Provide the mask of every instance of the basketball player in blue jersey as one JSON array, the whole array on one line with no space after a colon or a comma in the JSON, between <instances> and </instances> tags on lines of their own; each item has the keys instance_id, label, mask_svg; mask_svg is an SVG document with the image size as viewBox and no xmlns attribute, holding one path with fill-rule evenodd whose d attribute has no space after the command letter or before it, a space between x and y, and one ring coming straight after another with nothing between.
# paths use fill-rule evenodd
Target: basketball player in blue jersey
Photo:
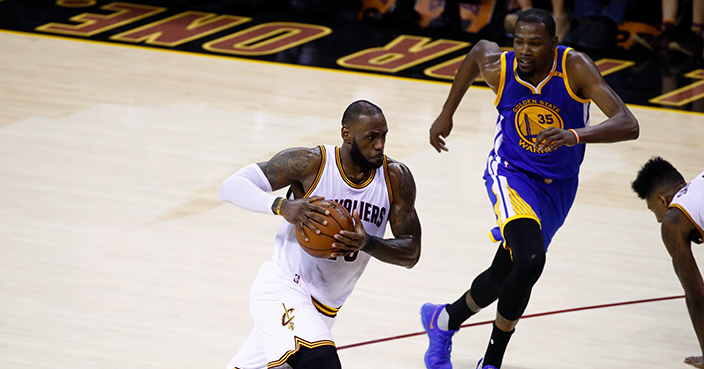
<instances>
[{"instance_id":1,"label":"basketball player in blue jersey","mask_svg":"<svg viewBox=\"0 0 704 369\"><path fill-rule=\"evenodd\" d=\"M219 193L221 199L249 210L282 216L281 225L274 241L274 255L261 268L252 286L250 297L250 309L255 327L226 369L254 369L277 368L330 369L341 368L334 341L330 332L338 311L352 291L371 257L411 269L420 258L421 227L415 208L416 187L412 174L405 165L384 155L387 129L386 119L380 108L367 101L361 100L352 103L343 114L341 132L342 146L322 145L312 148L291 148L280 152L268 161L249 165L236 172L221 185ZM334 247L339 249L330 259L313 257L302 250L296 239L295 229L307 234L318 231L316 224L325 224L321 214L328 213L325 209L311 203L322 198L333 200L348 208L355 222L353 232L342 231L335 235ZM269 193L285 187L289 188L287 198L277 197ZM388 223L395 238L383 238Z\"/></svg>"},{"instance_id":2,"label":"basketball player in blue jersey","mask_svg":"<svg viewBox=\"0 0 704 369\"><path fill-rule=\"evenodd\" d=\"M585 144L614 142L637 139L639 127L636 119L622 101L603 79L595 65L587 55L557 44L554 19L545 10L531 9L519 15L514 32L513 51L503 53L497 44L484 40L477 43L466 56L458 71L442 111L430 128L430 143L439 152L448 150L444 140L450 133L453 126L452 117L469 86L480 75L496 94L495 104L498 111L493 149L490 153L484 175L485 184L499 225L489 233L492 238L501 243L489 268L474 279L470 288L453 303L436 305L428 303L421 308L421 319L431 342L424 358L427 368L453 368L450 361L451 339L464 321L498 299L497 313L488 347L477 369L500 368L510 338L528 303L532 288L542 274L549 242L563 223L574 200L577 188L579 168L585 154ZM609 119L590 127L589 111L592 100Z\"/></svg>"},{"instance_id":3,"label":"basketball player in blue jersey","mask_svg":"<svg viewBox=\"0 0 704 369\"><path fill-rule=\"evenodd\" d=\"M704 171L687 184L682 176L669 162L659 157L650 160L642 167L632 185L633 189L641 199L645 200L649 209L654 213L658 222L662 224L661 229L662 239L672 259L673 266L684 290L687 308L699 343L701 352L704 353L704 282L692 252L691 243L701 244L704 233ZM704 368L704 356L694 356L686 358L684 362L699 368Z\"/></svg>"}]
</instances>

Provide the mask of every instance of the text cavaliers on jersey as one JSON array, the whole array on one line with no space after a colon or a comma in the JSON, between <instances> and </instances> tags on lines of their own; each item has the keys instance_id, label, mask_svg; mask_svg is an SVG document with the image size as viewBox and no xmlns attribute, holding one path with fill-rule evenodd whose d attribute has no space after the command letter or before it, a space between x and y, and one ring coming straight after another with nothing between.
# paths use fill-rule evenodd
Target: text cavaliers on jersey
<instances>
[{"instance_id":1,"label":"text cavaliers on jersey","mask_svg":"<svg viewBox=\"0 0 704 369\"><path fill-rule=\"evenodd\" d=\"M358 209L361 220L375 224L378 228L382 223L382 221L385 217L387 210L385 207L362 201L346 199L334 199L334 201L346 208L351 215L353 209Z\"/></svg>"}]
</instances>

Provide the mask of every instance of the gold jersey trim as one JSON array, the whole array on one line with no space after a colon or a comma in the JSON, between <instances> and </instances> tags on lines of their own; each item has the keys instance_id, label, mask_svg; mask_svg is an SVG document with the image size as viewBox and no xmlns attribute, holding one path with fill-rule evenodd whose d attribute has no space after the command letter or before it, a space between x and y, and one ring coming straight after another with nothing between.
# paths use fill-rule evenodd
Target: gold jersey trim
<instances>
[{"instance_id":1,"label":"gold jersey trim","mask_svg":"<svg viewBox=\"0 0 704 369\"><path fill-rule=\"evenodd\" d=\"M330 307L320 302L314 298L312 298L312 300L313 304L318 311L322 314L326 316L331 318L335 318L337 314L341 307L341 306L337 308Z\"/></svg>"},{"instance_id":2,"label":"gold jersey trim","mask_svg":"<svg viewBox=\"0 0 704 369\"><path fill-rule=\"evenodd\" d=\"M510 217L502 222L500 225L501 234L505 241L504 229L507 224L512 221L517 219L526 218L535 220L539 225L542 229L542 225L540 220L536 215L528 214L517 214L511 217Z\"/></svg>"},{"instance_id":3,"label":"gold jersey trim","mask_svg":"<svg viewBox=\"0 0 704 369\"><path fill-rule=\"evenodd\" d=\"M498 87L494 104L497 107L501 99L504 88L505 83L506 63L506 53L508 52L503 52L500 57L501 70L499 87Z\"/></svg>"},{"instance_id":4,"label":"gold jersey trim","mask_svg":"<svg viewBox=\"0 0 704 369\"><path fill-rule=\"evenodd\" d=\"M525 218L534 219L542 229L541 221L538 217L530 205L523 199L520 196L516 191L507 185L508 192L508 200L509 204L504 204L511 207L514 213L513 215L509 216L505 219L502 218L502 214L500 208L503 206L501 202L502 198L492 189L497 200L494 206L494 211L497 217L497 223L500 228L501 235L504 240L506 240L504 232L504 228L510 221L521 218ZM497 241L493 237L490 231L490 236L492 240ZM506 242L504 242L504 247L508 248Z\"/></svg>"},{"instance_id":5,"label":"gold jersey trim","mask_svg":"<svg viewBox=\"0 0 704 369\"><path fill-rule=\"evenodd\" d=\"M373 170L370 175L363 183L359 184L354 183L348 178L344 172L343 167L341 162L340 149L339 147L335 147L335 151L336 159L337 166L343 180L351 187L356 189L360 189L365 187L370 184L373 180L375 176L376 170ZM385 156L384 159L385 161Z\"/></svg>"},{"instance_id":6,"label":"gold jersey trim","mask_svg":"<svg viewBox=\"0 0 704 369\"><path fill-rule=\"evenodd\" d=\"M536 221L542 230L542 225L540 220L537 216L528 214L517 214L517 215L510 217L503 222L500 226L500 230L502 237L504 241L502 245L504 249L510 250L510 256L511 260L514 260L512 250L506 239L504 232L505 226L510 222L514 220L523 218L532 219Z\"/></svg>"},{"instance_id":7,"label":"gold jersey trim","mask_svg":"<svg viewBox=\"0 0 704 369\"><path fill-rule=\"evenodd\" d=\"M326 151L323 145L318 146L321 152L321 163L315 178L314 181L311 186L305 194L304 197L309 197L317 186L322 176L326 161Z\"/></svg>"},{"instance_id":8,"label":"gold jersey trim","mask_svg":"<svg viewBox=\"0 0 704 369\"><path fill-rule=\"evenodd\" d=\"M329 340L325 340L314 342L309 342L298 337L294 337L295 343L295 349L286 352L279 360L267 363L267 368L274 368L282 365L293 355L302 347L306 348L311 349L324 346L331 346L335 347L335 343Z\"/></svg>"},{"instance_id":9,"label":"gold jersey trim","mask_svg":"<svg viewBox=\"0 0 704 369\"><path fill-rule=\"evenodd\" d=\"M387 158L384 154L383 163L384 172L386 183L389 199L389 204L393 204L393 197L392 188L391 184L389 171L388 168Z\"/></svg>"},{"instance_id":10,"label":"gold jersey trim","mask_svg":"<svg viewBox=\"0 0 704 369\"><path fill-rule=\"evenodd\" d=\"M704 230L695 222L693 218L684 208L684 207L679 204L672 204L668 207L671 208L676 208L683 212L689 220L698 230L703 237L704 237Z\"/></svg>"},{"instance_id":11,"label":"gold jersey trim","mask_svg":"<svg viewBox=\"0 0 704 369\"><path fill-rule=\"evenodd\" d=\"M488 235L490 239L493 243L497 243L501 242L500 240L496 240L492 232L490 231L489 230Z\"/></svg>"},{"instance_id":12,"label":"gold jersey trim","mask_svg":"<svg viewBox=\"0 0 704 369\"><path fill-rule=\"evenodd\" d=\"M556 75L556 70L558 55L558 50L556 47L554 54L554 56L552 68L544 80L542 80L536 87L527 82L520 79L517 73L517 59L514 53L513 68L514 79L521 84L527 87L535 94L541 94L542 87L546 85L552 77Z\"/></svg>"},{"instance_id":13,"label":"gold jersey trim","mask_svg":"<svg viewBox=\"0 0 704 369\"><path fill-rule=\"evenodd\" d=\"M588 103L592 100L588 99L583 99L577 96L577 94L571 89L566 69L566 65L567 57L569 51L574 49L567 47L564 52L561 63L562 67L562 75L566 90L571 97L575 100L581 103Z\"/></svg>"}]
</instances>

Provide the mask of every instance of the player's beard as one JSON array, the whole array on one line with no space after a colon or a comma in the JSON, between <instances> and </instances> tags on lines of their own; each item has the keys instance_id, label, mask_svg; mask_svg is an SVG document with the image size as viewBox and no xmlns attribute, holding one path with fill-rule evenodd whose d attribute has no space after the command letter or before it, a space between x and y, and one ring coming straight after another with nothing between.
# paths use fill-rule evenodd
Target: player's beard
<instances>
[{"instance_id":1,"label":"player's beard","mask_svg":"<svg viewBox=\"0 0 704 369\"><path fill-rule=\"evenodd\" d=\"M372 162L366 159L363 155L355 139L353 140L350 151L350 155L354 162L362 168L365 169L377 169L383 164L383 160L378 164Z\"/></svg>"},{"instance_id":2,"label":"player's beard","mask_svg":"<svg viewBox=\"0 0 704 369\"><path fill-rule=\"evenodd\" d=\"M517 73L518 75L521 79L526 80L534 76L535 72L535 68L531 69L527 71L521 71L518 67L517 69Z\"/></svg>"}]
</instances>

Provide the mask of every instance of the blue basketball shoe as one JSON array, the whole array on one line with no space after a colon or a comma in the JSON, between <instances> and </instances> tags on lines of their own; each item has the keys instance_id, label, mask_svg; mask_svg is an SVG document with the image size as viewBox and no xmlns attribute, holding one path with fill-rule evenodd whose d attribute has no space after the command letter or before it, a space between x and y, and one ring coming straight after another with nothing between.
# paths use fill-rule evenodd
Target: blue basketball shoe
<instances>
[{"instance_id":1,"label":"blue basketball shoe","mask_svg":"<svg viewBox=\"0 0 704 369\"><path fill-rule=\"evenodd\" d=\"M476 369L499 369L495 367L496 366L490 365L482 366L483 358L481 358L478 363Z\"/></svg>"},{"instance_id":2,"label":"blue basketball shoe","mask_svg":"<svg viewBox=\"0 0 704 369\"><path fill-rule=\"evenodd\" d=\"M424 361L425 359L426 368L431 369L452 369L450 358L452 343L452 336L459 330L444 331L437 327L437 319L438 315L447 304L437 305L426 303L421 307L421 321L427 333L429 341L429 347L425 354Z\"/></svg>"}]
</instances>

